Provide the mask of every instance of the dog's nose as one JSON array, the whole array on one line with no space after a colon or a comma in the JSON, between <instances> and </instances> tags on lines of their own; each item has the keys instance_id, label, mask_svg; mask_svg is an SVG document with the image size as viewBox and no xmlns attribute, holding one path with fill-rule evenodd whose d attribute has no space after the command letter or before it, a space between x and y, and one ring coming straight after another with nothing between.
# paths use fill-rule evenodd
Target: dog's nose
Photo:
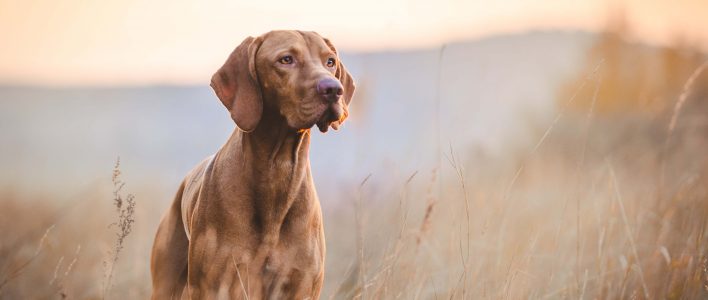
<instances>
[{"instance_id":1,"label":"dog's nose","mask_svg":"<svg viewBox=\"0 0 708 300\"><path fill-rule=\"evenodd\" d=\"M324 78L319 81L317 85L317 92L323 97L330 102L335 102L339 99L343 92L343 88L341 84L338 80L331 78Z\"/></svg>"}]
</instances>

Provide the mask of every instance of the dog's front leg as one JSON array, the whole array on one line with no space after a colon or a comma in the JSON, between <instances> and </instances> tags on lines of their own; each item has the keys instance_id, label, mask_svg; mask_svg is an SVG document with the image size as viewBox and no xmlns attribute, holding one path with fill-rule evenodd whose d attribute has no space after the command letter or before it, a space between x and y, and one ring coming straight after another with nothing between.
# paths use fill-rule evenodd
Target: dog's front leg
<instances>
[{"instance_id":1,"label":"dog's front leg","mask_svg":"<svg viewBox=\"0 0 708 300\"><path fill-rule=\"evenodd\" d=\"M204 231L198 230L192 232L192 240L189 248L188 271L188 292L191 299L232 299L230 292L235 279L233 275L234 271L233 262L230 256L230 251L223 251L223 245L218 245L216 237L216 231L214 228Z\"/></svg>"}]
</instances>

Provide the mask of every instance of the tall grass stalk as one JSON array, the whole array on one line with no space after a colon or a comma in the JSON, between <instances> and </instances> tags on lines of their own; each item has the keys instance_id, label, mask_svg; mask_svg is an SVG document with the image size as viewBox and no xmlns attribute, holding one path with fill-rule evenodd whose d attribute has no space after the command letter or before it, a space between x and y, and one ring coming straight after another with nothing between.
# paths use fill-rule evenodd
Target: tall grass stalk
<instances>
[{"instance_id":1,"label":"tall grass stalk","mask_svg":"<svg viewBox=\"0 0 708 300\"><path fill-rule=\"evenodd\" d=\"M118 261L121 252L125 245L125 240L132 231L133 225L135 221L134 217L136 204L134 195L130 194L124 195L122 190L125 186L125 182L121 179L120 162L119 156L115 162L112 178L113 188L113 203L115 207L118 219L116 222L109 224L109 227L117 227L116 238L113 248L108 254L109 258L103 262L105 271L103 287L102 299L105 299L109 294L112 285L112 281L115 267Z\"/></svg>"},{"instance_id":2,"label":"tall grass stalk","mask_svg":"<svg viewBox=\"0 0 708 300\"><path fill-rule=\"evenodd\" d=\"M47 228L42 236L36 249L31 257L21 264L7 275L0 283L0 295L2 295L3 289L6 285L16 278L20 276L31 263L37 258L44 248L45 242L49 234L56 225L53 224Z\"/></svg>"}]
</instances>

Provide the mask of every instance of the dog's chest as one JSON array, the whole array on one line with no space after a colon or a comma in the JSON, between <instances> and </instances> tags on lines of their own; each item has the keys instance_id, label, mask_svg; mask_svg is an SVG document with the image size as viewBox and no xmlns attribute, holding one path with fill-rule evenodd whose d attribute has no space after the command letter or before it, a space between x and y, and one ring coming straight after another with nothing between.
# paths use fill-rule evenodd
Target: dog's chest
<instances>
[{"instance_id":1,"label":"dog's chest","mask_svg":"<svg viewBox=\"0 0 708 300\"><path fill-rule=\"evenodd\" d=\"M305 246L281 245L273 247L263 246L251 257L240 257L244 259L249 259L249 263L239 263L241 274L247 274L243 280L250 281L252 293L262 293L260 298L267 299L304 299L312 293L313 284L321 281L324 259L323 248L319 247L318 242L313 241L312 245Z\"/></svg>"}]
</instances>

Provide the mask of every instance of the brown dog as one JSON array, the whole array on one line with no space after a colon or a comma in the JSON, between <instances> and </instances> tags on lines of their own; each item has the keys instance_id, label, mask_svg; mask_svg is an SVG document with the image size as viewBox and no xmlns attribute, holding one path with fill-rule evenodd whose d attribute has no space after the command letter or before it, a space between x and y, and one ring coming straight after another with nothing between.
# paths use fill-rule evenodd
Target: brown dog
<instances>
[{"instance_id":1,"label":"brown dog","mask_svg":"<svg viewBox=\"0 0 708 300\"><path fill-rule=\"evenodd\" d=\"M325 249L321 210L311 175L308 153L311 127L315 125L324 133L330 126L337 129L348 115L347 109L355 88L352 78L338 58L337 51L329 41L314 32L286 31L273 31L256 38L249 37L238 46L212 78L211 85L218 97L229 111L238 128L216 154L202 162L188 174L179 189L171 207L161 221L152 250L151 267L154 299L190 298L195 299L318 299L323 282Z\"/></svg>"}]
</instances>

